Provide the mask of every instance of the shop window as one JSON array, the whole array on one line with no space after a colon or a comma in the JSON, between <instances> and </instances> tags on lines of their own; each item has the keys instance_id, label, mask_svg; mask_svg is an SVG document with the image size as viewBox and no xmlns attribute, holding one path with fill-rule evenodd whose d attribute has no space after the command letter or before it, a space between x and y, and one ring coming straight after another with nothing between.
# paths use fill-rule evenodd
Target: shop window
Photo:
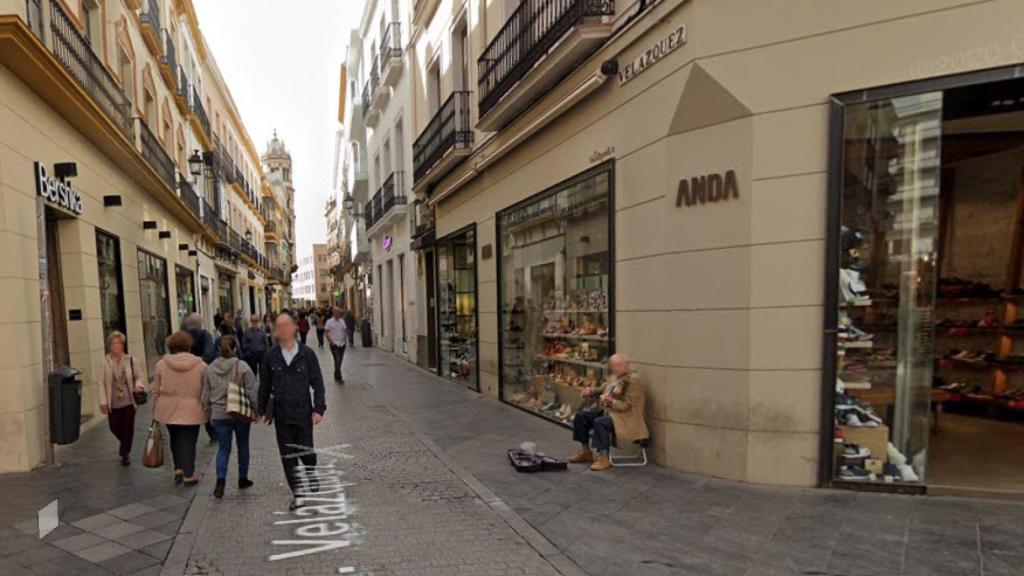
<instances>
[{"instance_id":1,"label":"shop window","mask_svg":"<svg viewBox=\"0 0 1024 576\"><path fill-rule=\"evenodd\" d=\"M144 347L148 374L154 375L157 361L166 353L165 341L172 329L170 317L170 306L168 288L168 273L166 260L139 249L138 254L138 267Z\"/></svg>"},{"instance_id":2,"label":"shop window","mask_svg":"<svg viewBox=\"0 0 1024 576\"><path fill-rule=\"evenodd\" d=\"M100 292L100 303L104 343L110 333L116 331L127 334L125 318L124 291L121 272L122 271L120 247L118 238L114 236L97 229L96 234L98 273Z\"/></svg>"},{"instance_id":3,"label":"shop window","mask_svg":"<svg viewBox=\"0 0 1024 576\"><path fill-rule=\"evenodd\" d=\"M194 273L190 270L181 266L175 266L176 275L177 315L178 324L180 327L182 319L187 315L197 311L195 300L195 286Z\"/></svg>"},{"instance_id":4,"label":"shop window","mask_svg":"<svg viewBox=\"0 0 1024 576\"><path fill-rule=\"evenodd\" d=\"M613 349L611 287L611 169L602 168L580 176L498 214L501 384L503 400L554 420L568 422L584 404L581 392L584 388L599 386L604 378L606 363Z\"/></svg>"},{"instance_id":5,"label":"shop window","mask_svg":"<svg viewBox=\"0 0 1024 576\"><path fill-rule=\"evenodd\" d=\"M438 262L439 304L438 308L440 343L440 369L442 375L470 387L479 389L477 357L478 342L475 228L451 235L438 241Z\"/></svg>"},{"instance_id":6,"label":"shop window","mask_svg":"<svg viewBox=\"0 0 1024 576\"><path fill-rule=\"evenodd\" d=\"M1020 319L1022 261L1024 250L1024 123L1024 80L992 81L988 75L953 77L930 83L928 91L914 91L912 86L885 89L885 95L837 97L838 137L830 211L838 221L831 233L830 300L835 306L826 345L835 349L834 370L825 370L829 397L834 398L830 457L823 458L833 481L901 485L936 485L1024 491L1024 465L1010 455L1024 440L1024 322Z\"/></svg>"}]
</instances>

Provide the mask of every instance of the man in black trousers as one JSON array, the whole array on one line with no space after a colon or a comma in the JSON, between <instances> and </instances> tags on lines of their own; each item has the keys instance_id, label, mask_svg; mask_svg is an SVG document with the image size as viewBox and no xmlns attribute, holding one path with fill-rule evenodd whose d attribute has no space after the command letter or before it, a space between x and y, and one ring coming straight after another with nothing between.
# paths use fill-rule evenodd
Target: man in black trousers
<instances>
[{"instance_id":1,"label":"man in black trousers","mask_svg":"<svg viewBox=\"0 0 1024 576\"><path fill-rule=\"evenodd\" d=\"M297 323L289 312L279 314L275 322L275 335L278 341L268 352L260 368L260 380L258 396L258 413L266 417L269 403L273 402L272 416L275 427L277 442L286 477L293 494L290 510L297 508L296 492L302 485L296 469L300 460L304 466L317 466L317 457L314 451L313 427L321 422L326 409L324 384L318 360L314 351L297 340Z\"/></svg>"}]
</instances>

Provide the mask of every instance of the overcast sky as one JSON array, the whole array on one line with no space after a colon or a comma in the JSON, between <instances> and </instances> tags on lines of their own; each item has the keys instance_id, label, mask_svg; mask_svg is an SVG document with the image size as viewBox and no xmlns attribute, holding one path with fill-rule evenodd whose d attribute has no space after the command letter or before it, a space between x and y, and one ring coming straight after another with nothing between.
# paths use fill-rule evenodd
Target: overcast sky
<instances>
[{"instance_id":1,"label":"overcast sky","mask_svg":"<svg viewBox=\"0 0 1024 576\"><path fill-rule=\"evenodd\" d=\"M296 193L297 256L311 254L311 244L324 241L326 228L323 210L331 185L332 159L337 119L339 72L345 53L349 30L357 26L364 0L194 0L200 26L215 57L257 150L262 155L275 127L291 152Z\"/></svg>"}]
</instances>

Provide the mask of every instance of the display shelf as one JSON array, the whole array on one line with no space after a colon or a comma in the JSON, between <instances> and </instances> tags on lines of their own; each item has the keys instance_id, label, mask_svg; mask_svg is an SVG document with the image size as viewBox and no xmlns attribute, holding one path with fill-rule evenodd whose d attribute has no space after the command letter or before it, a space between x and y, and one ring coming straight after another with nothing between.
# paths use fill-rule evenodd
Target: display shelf
<instances>
[{"instance_id":1,"label":"display shelf","mask_svg":"<svg viewBox=\"0 0 1024 576\"><path fill-rule=\"evenodd\" d=\"M609 310L606 308L601 309L545 309L542 311L546 314L550 313L559 314L569 314L592 313L603 314L608 313Z\"/></svg>"},{"instance_id":2,"label":"display shelf","mask_svg":"<svg viewBox=\"0 0 1024 576\"><path fill-rule=\"evenodd\" d=\"M589 335L556 334L544 333L544 338L549 339L565 339L570 340L591 341L607 343L611 340L607 336Z\"/></svg>"},{"instance_id":3,"label":"display shelf","mask_svg":"<svg viewBox=\"0 0 1024 576\"><path fill-rule=\"evenodd\" d=\"M605 369L605 364L600 362L589 361L539 354L537 356L538 360L559 362L591 368L603 370Z\"/></svg>"}]
</instances>

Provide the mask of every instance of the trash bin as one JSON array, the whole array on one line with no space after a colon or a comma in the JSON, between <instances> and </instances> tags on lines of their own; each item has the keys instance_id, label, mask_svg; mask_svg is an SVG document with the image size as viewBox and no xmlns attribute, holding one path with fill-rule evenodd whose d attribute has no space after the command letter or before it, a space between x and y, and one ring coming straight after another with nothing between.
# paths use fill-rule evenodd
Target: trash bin
<instances>
[{"instance_id":1,"label":"trash bin","mask_svg":"<svg viewBox=\"0 0 1024 576\"><path fill-rule=\"evenodd\" d=\"M361 331L362 345L365 349L373 346L372 335L372 329L371 322L367 319L362 320Z\"/></svg>"},{"instance_id":2,"label":"trash bin","mask_svg":"<svg viewBox=\"0 0 1024 576\"><path fill-rule=\"evenodd\" d=\"M69 366L60 366L51 372L48 379L49 393L50 423L50 438L52 443L63 445L73 443L79 438L80 432L81 408L81 388L80 371Z\"/></svg>"}]
</instances>

